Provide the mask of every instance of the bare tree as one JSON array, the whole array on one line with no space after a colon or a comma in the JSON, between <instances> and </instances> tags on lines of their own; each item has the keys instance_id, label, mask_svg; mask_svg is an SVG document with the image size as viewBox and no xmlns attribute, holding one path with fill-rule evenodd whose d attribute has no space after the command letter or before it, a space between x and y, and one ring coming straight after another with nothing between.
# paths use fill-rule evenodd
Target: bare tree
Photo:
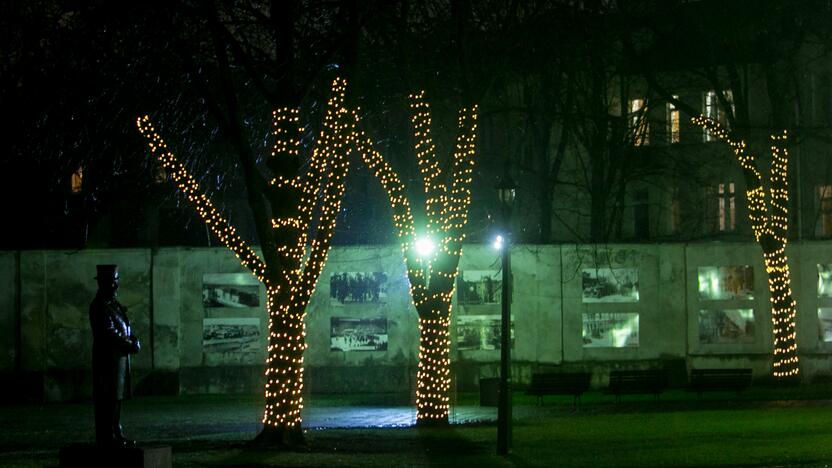
<instances>
[{"instance_id":1,"label":"bare tree","mask_svg":"<svg viewBox=\"0 0 832 468\"><path fill-rule=\"evenodd\" d=\"M776 378L796 377L799 372L796 338L796 303L793 298L790 283L790 271L786 250L789 219L788 213L789 195L787 131L770 135L772 160L769 179L765 181L758 166L757 157L749 150L746 141L736 139L715 120L697 116L693 121L715 135L731 147L746 179L746 198L749 209L749 216L756 241L761 247L771 295L774 351L773 374Z\"/></svg>"},{"instance_id":2,"label":"bare tree","mask_svg":"<svg viewBox=\"0 0 832 468\"><path fill-rule=\"evenodd\" d=\"M137 122L151 149L210 229L266 287L269 319L268 355L266 369L266 401L263 419L264 428L259 437L263 441L291 444L302 443L301 419L303 380L303 353L306 348L304 320L308 304L327 257L344 190L344 181L348 171L347 149L351 146L352 132L344 105L344 83L336 78L327 107L323 127L311 156L309 168L305 175L288 175L285 170L276 173L261 189L261 196L271 202L271 212L279 213L269 220L269 251L264 248L262 259L237 233L201 190L197 182L169 150L146 116ZM271 158L272 167L290 167L298 165L300 142L298 138L299 110L284 108L274 111L275 143Z\"/></svg>"},{"instance_id":3,"label":"bare tree","mask_svg":"<svg viewBox=\"0 0 832 468\"><path fill-rule=\"evenodd\" d=\"M357 3L349 0L327 4L294 0L262 2L230 0L204 3L183 1L176 6L178 14L171 17L172 28L171 47L179 57L209 115L241 170L260 254L255 253L198 188L196 181L162 144L161 138L146 119L139 123L152 148L213 233L267 287L269 330L263 429L258 436L260 442L292 445L304 443L301 422L305 310L329 251L344 190L344 181L349 165L346 158L352 134L345 102L345 80L334 79L330 96L323 107L322 124L313 150L303 155L307 132L301 125L300 104L314 92L316 84L334 68L349 75L360 30ZM265 145L267 124L262 115L270 106L273 110L271 130L267 134L276 138L270 155L260 155L256 147Z\"/></svg>"},{"instance_id":4,"label":"bare tree","mask_svg":"<svg viewBox=\"0 0 832 468\"><path fill-rule=\"evenodd\" d=\"M800 113L800 86L796 71L801 52L811 37L826 37L825 26L817 25L817 18L828 15L828 7L809 2L796 8L789 2L773 0L752 7L744 2L728 4L673 5L673 18L697 18L693 21L678 20L670 28L649 30L650 40L640 42L630 37L625 40L629 56L653 90L692 118L693 123L729 145L742 172L751 231L762 251L772 301L771 316L773 327L773 376L779 379L798 377L799 369L795 329L796 305L790 288L789 265L786 252L789 230L788 129L798 129L796 120ZM701 115L701 110L673 96L667 82L679 74L659 69L653 55L673 35L686 37L696 47L688 46L689 59L687 80L706 85L712 98L710 115ZM764 152L752 150L758 145L770 148L770 175L766 178L760 166L766 162L757 156ZM697 16L695 11L719 11L717 15ZM677 14L685 8L687 14Z\"/></svg>"},{"instance_id":5,"label":"bare tree","mask_svg":"<svg viewBox=\"0 0 832 468\"><path fill-rule=\"evenodd\" d=\"M444 425L448 423L451 382L450 369L450 340L451 306L459 262L462 250L471 196L472 173L476 151L477 107L460 109L458 129L452 167L448 171L441 166L431 134L431 112L422 92L411 96L412 123L416 141L415 149L425 196L425 221L420 227L415 223L404 184L401 179L375 148L372 140L361 129L357 131L356 144L365 164L370 168L386 191L393 211L393 221L401 244L410 284L410 294L419 317L420 344L416 387L417 425Z\"/></svg>"}]
</instances>

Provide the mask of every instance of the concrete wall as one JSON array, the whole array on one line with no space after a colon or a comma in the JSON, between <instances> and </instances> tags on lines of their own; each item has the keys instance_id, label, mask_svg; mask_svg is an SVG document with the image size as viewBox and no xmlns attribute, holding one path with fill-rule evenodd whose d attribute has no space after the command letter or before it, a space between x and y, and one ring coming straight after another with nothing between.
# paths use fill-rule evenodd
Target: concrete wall
<instances>
[{"instance_id":1,"label":"concrete wall","mask_svg":"<svg viewBox=\"0 0 832 468\"><path fill-rule=\"evenodd\" d=\"M688 265L686 290L689 354L692 364L699 367L752 367L757 375L765 374L771 363L770 355L772 335L769 306L770 302L765 272L759 247L753 244L743 245L732 245L712 244L686 250L686 260ZM733 309L754 308L755 334L753 343L740 345L732 344L700 344L698 338L698 315L701 310L711 310L720 308ZM697 278L698 266L716 266L739 265L749 265L753 267L754 286L754 300L744 300L706 301L699 298ZM803 289L811 289L815 291L816 282L805 284Z\"/></svg>"},{"instance_id":2,"label":"concrete wall","mask_svg":"<svg viewBox=\"0 0 832 468\"><path fill-rule=\"evenodd\" d=\"M804 371L810 375L832 375L832 362L829 358L832 353L832 342L825 342L819 338L819 329L818 308L827 308L832 307L832 297L819 297L815 290L818 279L818 264L832 265L832 250L829 242L809 242L804 244L797 250L790 253L790 259L792 267L791 274L793 285L799 284L804 287L798 288L793 286L798 309L797 326L797 336L799 349L803 358L801 365Z\"/></svg>"},{"instance_id":3,"label":"concrete wall","mask_svg":"<svg viewBox=\"0 0 832 468\"><path fill-rule=\"evenodd\" d=\"M532 371L592 369L596 386L604 385L610 369L661 367L671 369L674 382L683 383L689 367L752 367L757 377L767 376L770 367L771 331L768 291L759 248L753 244L713 244L594 245L517 245L512 250L514 341L512 357L516 381L527 382ZM162 249L0 252L0 281L9 286L0 290L0 372L18 379L20 392L51 401L89 397L90 337L87 308L95 292L95 264L119 263L122 279L119 300L128 308L130 319L145 348L134 360L136 390L146 393L256 392L261 389L267 330L264 287L259 286L259 308L205 308L201 297L204 273L243 273L234 255L222 248L172 248ZM350 392L412 392L418 351L418 330L415 310L410 302L405 271L398 246L358 246L333 249L307 313L306 390L315 393ZM832 375L832 344L819 339L818 307L832 307L832 298L817 297L818 263L832 264L830 243L816 242L790 246L793 286L799 310L798 339L805 377ZM754 276L754 299L705 301L697 294L699 266L752 265ZM744 344L701 344L699 338L699 310L754 308L754 339ZM331 318L387 318L388 342L386 351L332 351L330 347ZM620 347L586 347L582 335L584 315L599 313L638 313L638 346ZM582 271L596 268L638 270L638 302L583 302ZM255 318L260 325L259 343L246 351L206 352L203 348L203 322L204 318ZM497 375L499 349L470 349L460 345L456 328L451 332L454 384L458 390L475 390L479 378ZM385 272L388 278L386 298L376 303L339 303L330 297L330 275L344 272ZM498 271L500 266L498 254L487 246L467 245L460 263L460 272ZM500 305L460 303L458 293L454 299L454 324L466 316L499 316Z\"/></svg>"},{"instance_id":4,"label":"concrete wall","mask_svg":"<svg viewBox=\"0 0 832 468\"><path fill-rule=\"evenodd\" d=\"M149 283L150 250L116 250L111 251L43 252L22 252L20 257L21 277L21 364L24 370L44 372L44 398L51 400L83 397L89 395L88 373L76 372L89 369L91 357L91 333L89 325L88 306L96 291L96 264L118 262L122 279L119 300L126 308L136 335L143 337L149 336L150 314L150 294ZM133 361L133 367L139 373L151 367L151 353L140 353Z\"/></svg>"}]
</instances>

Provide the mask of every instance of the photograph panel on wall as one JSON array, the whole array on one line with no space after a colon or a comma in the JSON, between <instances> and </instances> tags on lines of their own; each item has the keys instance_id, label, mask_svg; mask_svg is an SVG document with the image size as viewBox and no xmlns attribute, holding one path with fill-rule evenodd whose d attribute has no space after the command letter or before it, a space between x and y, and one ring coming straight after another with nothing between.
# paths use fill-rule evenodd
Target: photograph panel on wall
<instances>
[{"instance_id":1,"label":"photograph panel on wall","mask_svg":"<svg viewBox=\"0 0 832 468\"><path fill-rule=\"evenodd\" d=\"M464 350L499 350L501 347L501 315L490 314L492 315L457 315L456 326L457 349L461 351ZM514 347L514 316L511 317L510 332L511 346Z\"/></svg>"},{"instance_id":2,"label":"photograph panel on wall","mask_svg":"<svg viewBox=\"0 0 832 468\"><path fill-rule=\"evenodd\" d=\"M583 347L588 348L597 347L618 348L639 347L639 314L635 313L583 313L582 318L582 335Z\"/></svg>"},{"instance_id":3,"label":"photograph panel on wall","mask_svg":"<svg viewBox=\"0 0 832 468\"><path fill-rule=\"evenodd\" d=\"M832 308L827 308L818 308L818 335L821 342L832 343Z\"/></svg>"},{"instance_id":4,"label":"photograph panel on wall","mask_svg":"<svg viewBox=\"0 0 832 468\"><path fill-rule=\"evenodd\" d=\"M633 302L639 301L638 268L605 268L586 268L582 270L582 303L590 303Z\"/></svg>"},{"instance_id":5,"label":"photograph panel on wall","mask_svg":"<svg viewBox=\"0 0 832 468\"><path fill-rule=\"evenodd\" d=\"M754 342L755 322L753 309L724 309L720 310L699 310L699 344L748 344Z\"/></svg>"},{"instance_id":6,"label":"photograph panel on wall","mask_svg":"<svg viewBox=\"0 0 832 468\"><path fill-rule=\"evenodd\" d=\"M502 292L502 272L498 270L463 270L457 277L458 304L463 305L476 305L501 304Z\"/></svg>"},{"instance_id":7,"label":"photograph panel on wall","mask_svg":"<svg viewBox=\"0 0 832 468\"><path fill-rule=\"evenodd\" d=\"M818 280L817 293L818 297L832 297L832 264L817 264L818 274Z\"/></svg>"},{"instance_id":8,"label":"photograph panel on wall","mask_svg":"<svg viewBox=\"0 0 832 468\"><path fill-rule=\"evenodd\" d=\"M202 295L204 308L239 308L260 307L260 283L251 273L241 273L219 274L203 274Z\"/></svg>"},{"instance_id":9,"label":"photograph panel on wall","mask_svg":"<svg viewBox=\"0 0 832 468\"><path fill-rule=\"evenodd\" d=\"M698 287L700 300L727 300L734 299L753 300L754 283L753 278L753 268L749 265L735 265L731 266L704 266L698 268Z\"/></svg>"},{"instance_id":10,"label":"photograph panel on wall","mask_svg":"<svg viewBox=\"0 0 832 468\"><path fill-rule=\"evenodd\" d=\"M386 351L388 343L388 323L385 317L366 318L362 319L342 317L331 317L331 351Z\"/></svg>"},{"instance_id":11,"label":"photograph panel on wall","mask_svg":"<svg viewBox=\"0 0 832 468\"><path fill-rule=\"evenodd\" d=\"M261 334L260 319L255 317L234 317L230 318L203 318L203 352L208 353L235 353L256 352L260 350L260 338Z\"/></svg>"},{"instance_id":12,"label":"photograph panel on wall","mask_svg":"<svg viewBox=\"0 0 832 468\"><path fill-rule=\"evenodd\" d=\"M386 303L387 299L388 277L387 273L383 272L335 272L330 275L330 301L331 305L341 305L353 303Z\"/></svg>"}]
</instances>

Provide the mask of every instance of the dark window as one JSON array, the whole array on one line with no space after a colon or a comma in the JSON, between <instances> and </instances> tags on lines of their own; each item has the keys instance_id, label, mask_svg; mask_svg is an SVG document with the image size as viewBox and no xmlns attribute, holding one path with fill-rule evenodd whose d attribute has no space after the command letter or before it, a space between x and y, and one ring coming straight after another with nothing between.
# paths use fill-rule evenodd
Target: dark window
<instances>
[{"instance_id":1,"label":"dark window","mask_svg":"<svg viewBox=\"0 0 832 468\"><path fill-rule=\"evenodd\" d=\"M634 234L637 239L646 239L650 237L649 214L649 195L647 190L637 190L634 195Z\"/></svg>"},{"instance_id":2,"label":"dark window","mask_svg":"<svg viewBox=\"0 0 832 468\"><path fill-rule=\"evenodd\" d=\"M816 104L817 108L816 113L817 123L827 124L830 123L832 112L832 83L830 83L830 75L827 73L823 73L818 77L817 102Z\"/></svg>"},{"instance_id":3,"label":"dark window","mask_svg":"<svg viewBox=\"0 0 832 468\"><path fill-rule=\"evenodd\" d=\"M820 185L816 187L816 202L818 209L815 233L817 237L828 237L832 236L832 185Z\"/></svg>"}]
</instances>

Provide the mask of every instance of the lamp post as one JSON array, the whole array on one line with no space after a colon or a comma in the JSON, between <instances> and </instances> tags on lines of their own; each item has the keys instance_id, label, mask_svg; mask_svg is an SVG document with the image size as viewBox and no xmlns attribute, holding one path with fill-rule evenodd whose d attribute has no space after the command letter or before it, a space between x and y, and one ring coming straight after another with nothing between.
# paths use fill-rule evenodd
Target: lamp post
<instances>
[{"instance_id":1,"label":"lamp post","mask_svg":"<svg viewBox=\"0 0 832 468\"><path fill-rule=\"evenodd\" d=\"M502 209L503 239L501 243L502 282L501 309L501 353L498 410L498 431L497 452L500 456L508 454L511 444L512 416L510 378L511 346L511 267L510 250L511 246L510 225L511 214L515 197L515 184L509 173L509 167L508 162L504 169L504 173L496 187L498 197Z\"/></svg>"}]
</instances>

